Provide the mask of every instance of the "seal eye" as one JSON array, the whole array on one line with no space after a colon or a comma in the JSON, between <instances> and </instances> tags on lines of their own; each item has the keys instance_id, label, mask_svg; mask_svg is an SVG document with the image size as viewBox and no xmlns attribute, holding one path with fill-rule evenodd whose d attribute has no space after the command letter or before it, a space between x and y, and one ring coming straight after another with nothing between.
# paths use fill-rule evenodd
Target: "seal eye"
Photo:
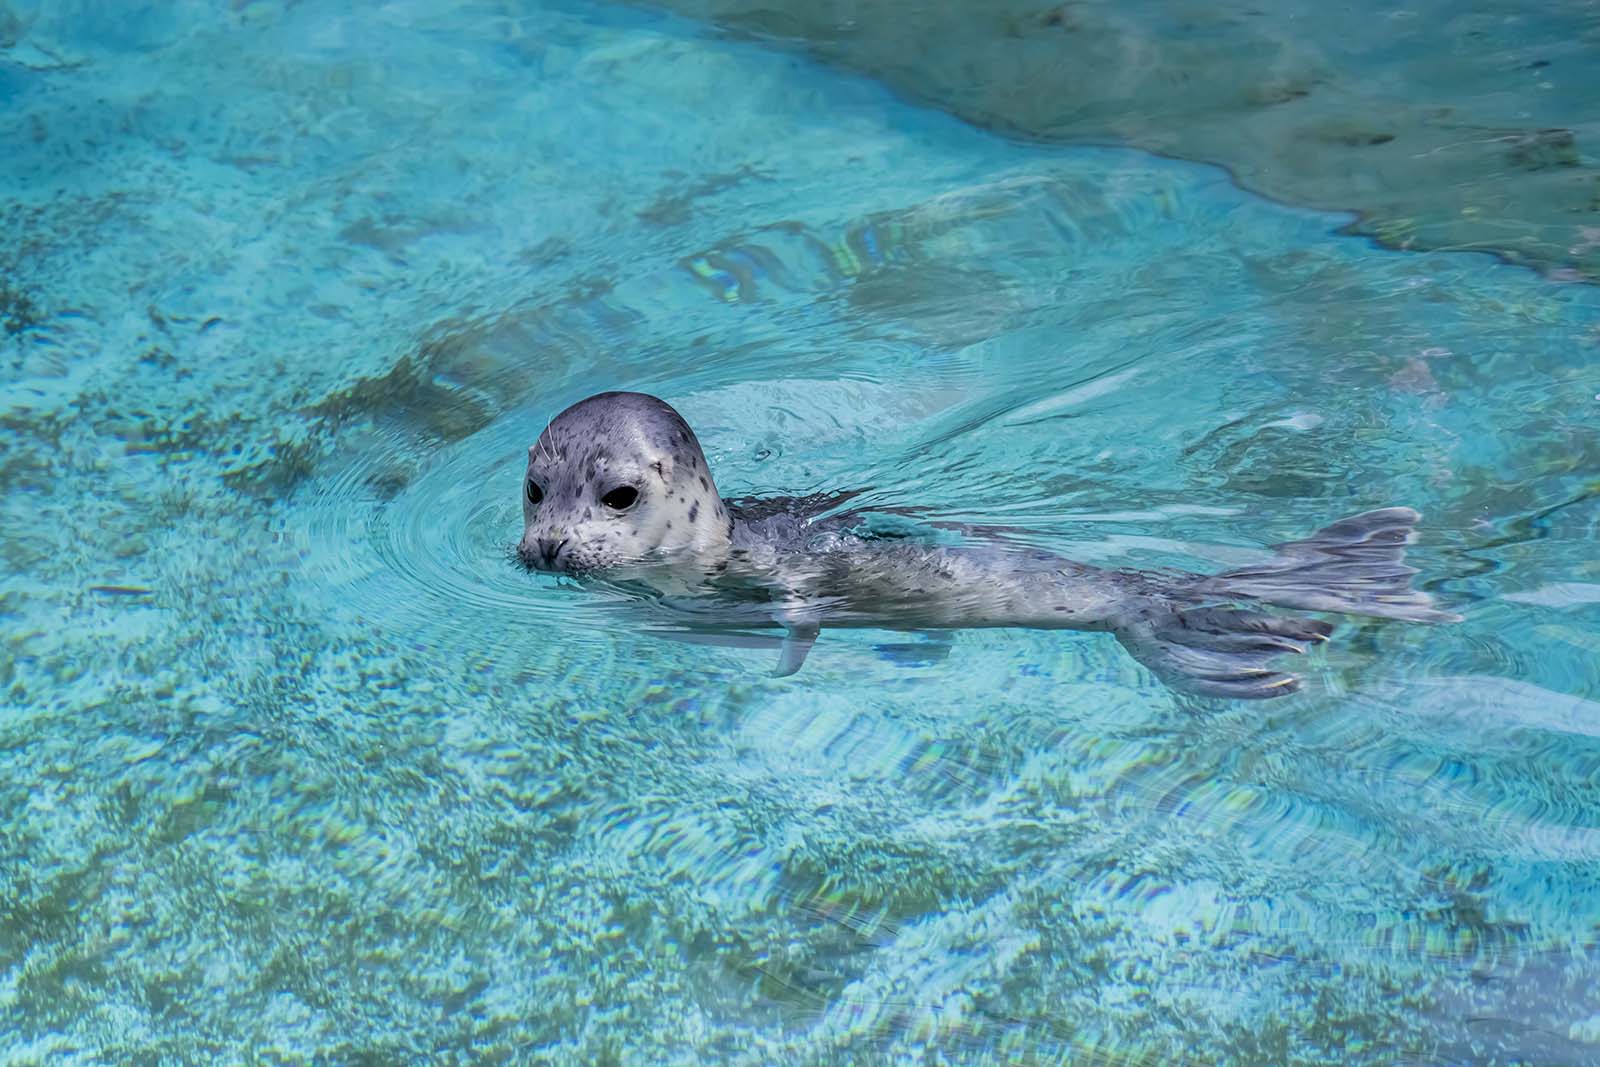
<instances>
[{"instance_id":1,"label":"seal eye","mask_svg":"<svg viewBox=\"0 0 1600 1067\"><path fill-rule=\"evenodd\" d=\"M601 502L609 508L620 511L628 508L636 502L638 495L638 491L635 487L624 485L613 489L601 497Z\"/></svg>"},{"instance_id":2,"label":"seal eye","mask_svg":"<svg viewBox=\"0 0 1600 1067\"><path fill-rule=\"evenodd\" d=\"M541 502L543 495L542 489L531 479L526 482L525 492L527 500L532 504L536 505Z\"/></svg>"}]
</instances>

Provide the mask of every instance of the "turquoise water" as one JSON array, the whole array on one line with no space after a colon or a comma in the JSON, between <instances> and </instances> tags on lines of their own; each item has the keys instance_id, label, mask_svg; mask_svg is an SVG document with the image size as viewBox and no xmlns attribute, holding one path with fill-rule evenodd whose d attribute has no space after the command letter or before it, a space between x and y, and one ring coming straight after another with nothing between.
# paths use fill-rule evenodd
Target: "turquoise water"
<instances>
[{"instance_id":1,"label":"turquoise water","mask_svg":"<svg viewBox=\"0 0 1600 1067\"><path fill-rule=\"evenodd\" d=\"M1222 168L1123 150L1014 142L807 58L656 13L608 5L414 1L344 10L328 3L0 4L0 548L0 1061L7 1063L903 1063L1584 1065L1600 1060L1600 293L1478 253L1393 251L1343 233L1352 216L1305 211L1242 191ZM945 639L828 631L798 676L771 680L767 653L667 643L603 597L511 567L525 448L556 410L606 387L661 394L695 425L725 494L862 489L854 502L1024 528L1036 543L1103 565L1221 567L1362 508L1405 503L1425 512L1417 581L1466 617L1448 628L1347 620L1309 666L1306 692L1270 704L1183 703L1102 635L970 630Z\"/></svg>"},{"instance_id":2,"label":"turquoise water","mask_svg":"<svg viewBox=\"0 0 1600 1067\"><path fill-rule=\"evenodd\" d=\"M1591 0L1408 0L1407 4L1327 3L1322 0L1176 0L1134 4L1071 0L986 0L982 3L832 0L770 5L741 0L652 0L667 8L878 78L895 90L989 128L1057 144L1116 143L1225 166L1245 188L1297 204L1355 211L1350 227L1400 249L1483 249L1564 277L1600 279L1600 159L1592 149L1600 133L1600 8Z\"/></svg>"}]
</instances>

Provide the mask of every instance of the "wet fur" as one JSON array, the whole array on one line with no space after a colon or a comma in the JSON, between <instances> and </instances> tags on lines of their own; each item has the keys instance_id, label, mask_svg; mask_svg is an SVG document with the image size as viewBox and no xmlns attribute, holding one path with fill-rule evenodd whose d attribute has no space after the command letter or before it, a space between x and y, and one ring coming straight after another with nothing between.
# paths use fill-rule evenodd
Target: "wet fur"
<instances>
[{"instance_id":1,"label":"wet fur","mask_svg":"<svg viewBox=\"0 0 1600 1067\"><path fill-rule=\"evenodd\" d=\"M517 558L529 568L645 583L685 612L727 627L784 626L779 674L799 669L820 628L842 626L921 630L998 627L1111 631L1132 655L1173 688L1213 697L1255 699L1282 696L1300 686L1281 661L1327 639L1334 628L1324 621L1257 610L1251 604L1421 622L1454 620L1409 583L1415 571L1402 561L1420 515L1409 508L1385 508L1342 519L1302 540L1282 544L1262 563L1213 575L1107 570L992 540L945 545L912 539L863 537L860 512L821 514L852 496L724 500L717 494L698 442L676 410L643 394L609 393L588 399L558 415L530 450L528 477L549 484L551 504L529 508ZM640 509L630 514L598 514L594 500L612 480L611 470L640 484ZM546 559L550 541L557 535L578 543Z\"/></svg>"}]
</instances>

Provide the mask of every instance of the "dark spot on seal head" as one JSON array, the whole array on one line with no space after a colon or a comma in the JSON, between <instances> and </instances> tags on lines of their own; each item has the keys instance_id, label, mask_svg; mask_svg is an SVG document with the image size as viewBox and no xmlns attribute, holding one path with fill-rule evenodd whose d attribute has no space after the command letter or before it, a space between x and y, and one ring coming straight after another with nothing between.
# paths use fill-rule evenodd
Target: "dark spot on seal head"
<instances>
[{"instance_id":1,"label":"dark spot on seal head","mask_svg":"<svg viewBox=\"0 0 1600 1067\"><path fill-rule=\"evenodd\" d=\"M671 521L667 521L665 524L665 529L671 529L672 525Z\"/></svg>"},{"instance_id":2,"label":"dark spot on seal head","mask_svg":"<svg viewBox=\"0 0 1600 1067\"><path fill-rule=\"evenodd\" d=\"M706 478L702 476L699 479L699 483L703 491L704 490L709 490L709 484Z\"/></svg>"},{"instance_id":3,"label":"dark spot on seal head","mask_svg":"<svg viewBox=\"0 0 1600 1067\"><path fill-rule=\"evenodd\" d=\"M688 514L688 520L692 523L696 521L700 504L696 501L691 507Z\"/></svg>"}]
</instances>

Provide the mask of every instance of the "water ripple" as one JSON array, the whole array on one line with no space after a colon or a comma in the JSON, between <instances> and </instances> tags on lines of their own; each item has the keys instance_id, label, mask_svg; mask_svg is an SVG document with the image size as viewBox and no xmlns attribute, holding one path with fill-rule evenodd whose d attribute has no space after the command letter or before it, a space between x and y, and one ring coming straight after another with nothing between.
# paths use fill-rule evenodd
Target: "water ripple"
<instances>
[{"instance_id":1,"label":"water ripple","mask_svg":"<svg viewBox=\"0 0 1600 1067\"><path fill-rule=\"evenodd\" d=\"M224 15L189 0L123 28L141 49L95 45L87 6L42 6L17 32L63 34L85 63L0 77L24 85L0 172L21 199L0 213L27 241L24 261L0 260L13 378L2 388L0 682L0 1059L652 1061L1202 1064L1583 1063L1598 1041L1591 994L1600 970L1600 739L1594 618L1597 295L1470 255L1396 255L1332 234L1346 220L1248 198L1216 170L1112 150L1058 151L989 136L759 47L619 8L410 3L402 13L254 2ZM695 425L726 494L852 491L852 504L1013 529L1016 540L1110 566L1224 567L1363 507L1411 503L1427 514L1411 560L1467 621L1437 628L1342 620L1301 693L1266 708L1182 701L1102 634L966 631L940 637L828 632L800 675L772 680L767 654L662 642L634 606L511 565L524 451L550 414L608 387L663 394Z\"/></svg>"}]
</instances>

